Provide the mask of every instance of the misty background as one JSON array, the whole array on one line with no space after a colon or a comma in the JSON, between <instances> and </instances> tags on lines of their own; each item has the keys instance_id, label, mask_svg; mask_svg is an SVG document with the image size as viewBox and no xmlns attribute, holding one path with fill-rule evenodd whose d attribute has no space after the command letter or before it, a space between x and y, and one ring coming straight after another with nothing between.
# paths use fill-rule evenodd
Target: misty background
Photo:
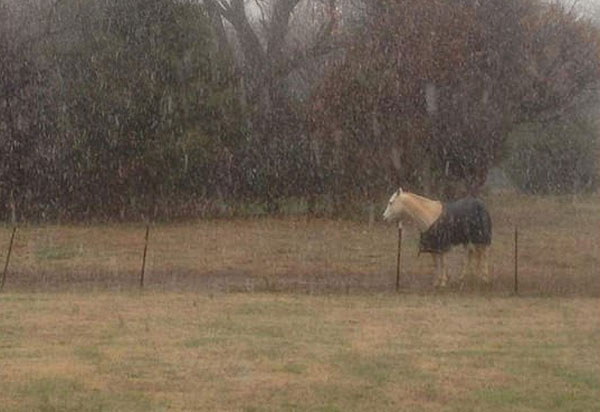
<instances>
[{"instance_id":1,"label":"misty background","mask_svg":"<svg viewBox=\"0 0 600 412\"><path fill-rule=\"evenodd\" d=\"M344 216L387 197L398 185L434 197L453 198L486 190L491 180L528 194L576 194L594 191L598 183L598 82L600 74L600 1L563 2L524 0L395 0L40 0L0 1L0 220L164 219L244 213L279 213L293 209L308 213Z\"/></svg>"}]
</instances>

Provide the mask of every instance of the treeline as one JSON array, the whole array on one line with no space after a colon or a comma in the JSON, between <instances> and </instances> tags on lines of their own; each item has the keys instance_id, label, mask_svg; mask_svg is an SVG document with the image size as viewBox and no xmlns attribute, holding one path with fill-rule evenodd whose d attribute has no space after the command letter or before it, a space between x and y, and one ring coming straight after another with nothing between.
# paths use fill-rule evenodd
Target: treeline
<instances>
[{"instance_id":1,"label":"treeline","mask_svg":"<svg viewBox=\"0 0 600 412\"><path fill-rule=\"evenodd\" d=\"M511 132L525 124L545 125L578 116L589 102L600 75L600 36L591 23L556 4L530 0L428 0L419 2L404 0L285 0L257 1L251 8L242 0L177 1L173 0L69 0L13 2L0 0L0 220L122 218L164 218L216 213L226 205L255 204L270 212L277 212L285 199L303 200L311 212L343 213L357 199L377 198L397 185L449 197L481 189L489 170L508 156Z\"/></svg>"}]
</instances>

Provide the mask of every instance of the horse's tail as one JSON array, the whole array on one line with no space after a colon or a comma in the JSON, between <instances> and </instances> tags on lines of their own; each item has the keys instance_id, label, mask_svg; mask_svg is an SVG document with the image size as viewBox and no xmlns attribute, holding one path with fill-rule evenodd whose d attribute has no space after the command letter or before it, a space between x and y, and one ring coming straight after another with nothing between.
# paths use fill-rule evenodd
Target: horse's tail
<instances>
[{"instance_id":1,"label":"horse's tail","mask_svg":"<svg viewBox=\"0 0 600 412\"><path fill-rule=\"evenodd\" d=\"M476 211L478 219L482 244L491 244L492 232L492 222L491 217L486 207L482 201L476 198Z\"/></svg>"}]
</instances>

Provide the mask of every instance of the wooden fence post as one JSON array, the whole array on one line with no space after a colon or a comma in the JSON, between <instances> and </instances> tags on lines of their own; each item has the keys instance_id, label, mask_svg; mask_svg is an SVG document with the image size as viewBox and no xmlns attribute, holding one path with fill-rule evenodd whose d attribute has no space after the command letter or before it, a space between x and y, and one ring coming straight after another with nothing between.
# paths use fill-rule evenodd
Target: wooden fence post
<instances>
[{"instance_id":1,"label":"wooden fence post","mask_svg":"<svg viewBox=\"0 0 600 412\"><path fill-rule=\"evenodd\" d=\"M147 225L146 228L145 237L145 241L143 253L142 265L140 277L140 288L144 288L144 280L145 268L147 252L149 236L149 225Z\"/></svg>"},{"instance_id":2,"label":"wooden fence post","mask_svg":"<svg viewBox=\"0 0 600 412\"><path fill-rule=\"evenodd\" d=\"M396 279L396 292L398 292L400 287L401 259L402 237L402 224L400 221L398 224L398 239L397 258Z\"/></svg>"},{"instance_id":3,"label":"wooden fence post","mask_svg":"<svg viewBox=\"0 0 600 412\"><path fill-rule=\"evenodd\" d=\"M9 263L13 245L13 243L17 227L15 226L14 225L12 232L10 240L6 258L3 272L2 279L0 283L0 291L2 291L4 286L7 274Z\"/></svg>"}]
</instances>

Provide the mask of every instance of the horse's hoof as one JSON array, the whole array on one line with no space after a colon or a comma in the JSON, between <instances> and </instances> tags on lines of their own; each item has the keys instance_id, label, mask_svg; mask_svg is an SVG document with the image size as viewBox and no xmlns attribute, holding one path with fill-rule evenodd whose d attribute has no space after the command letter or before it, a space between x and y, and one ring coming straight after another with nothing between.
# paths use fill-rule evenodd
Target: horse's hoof
<instances>
[{"instance_id":1,"label":"horse's hoof","mask_svg":"<svg viewBox=\"0 0 600 412\"><path fill-rule=\"evenodd\" d=\"M445 281L436 281L434 284L434 288L437 289L442 289L446 288L447 284L447 282Z\"/></svg>"}]
</instances>

